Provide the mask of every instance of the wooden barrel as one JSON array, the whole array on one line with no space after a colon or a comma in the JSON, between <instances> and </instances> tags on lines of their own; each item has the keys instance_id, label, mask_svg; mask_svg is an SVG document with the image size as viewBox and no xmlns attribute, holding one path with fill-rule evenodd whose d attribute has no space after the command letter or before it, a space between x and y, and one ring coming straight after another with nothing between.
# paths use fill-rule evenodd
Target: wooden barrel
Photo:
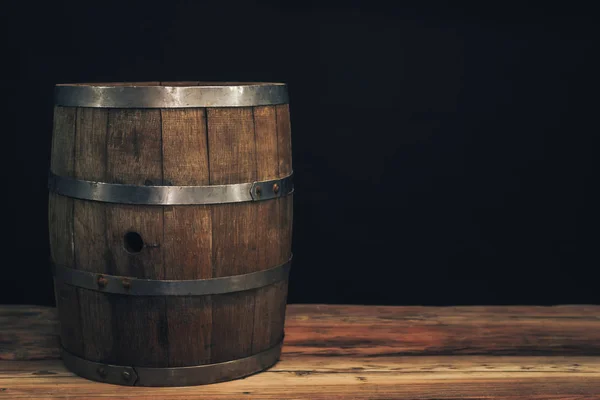
<instances>
[{"instance_id":1,"label":"wooden barrel","mask_svg":"<svg viewBox=\"0 0 600 400\"><path fill-rule=\"evenodd\" d=\"M124 385L151 386L179 386L205 384L239 378L260 371L278 362L282 342L291 254L292 208L292 172L290 120L286 85L274 83L146 82L142 83L72 84L56 86L49 192L49 232L57 304L61 328L62 357L67 368L88 379Z\"/></svg>"}]
</instances>

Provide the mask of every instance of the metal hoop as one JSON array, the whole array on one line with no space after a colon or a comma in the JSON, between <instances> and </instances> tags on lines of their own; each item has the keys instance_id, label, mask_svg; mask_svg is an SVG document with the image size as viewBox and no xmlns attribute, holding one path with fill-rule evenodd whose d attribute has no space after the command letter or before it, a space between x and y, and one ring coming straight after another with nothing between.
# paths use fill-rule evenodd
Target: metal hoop
<instances>
[{"instance_id":1,"label":"metal hoop","mask_svg":"<svg viewBox=\"0 0 600 400\"><path fill-rule=\"evenodd\" d=\"M67 369L82 377L96 381L128 386L148 386L157 387L203 385L237 379L263 370L272 366L279 360L283 339L277 345L263 352L245 358L219 363L177 368L153 368L133 366L124 366L101 363L87 360L79 357L62 348L61 357Z\"/></svg>"},{"instance_id":2,"label":"metal hoop","mask_svg":"<svg viewBox=\"0 0 600 400\"><path fill-rule=\"evenodd\" d=\"M93 201L124 204L159 205L187 205L216 204L267 200L288 195L293 192L293 185L292 174L283 178L270 180L226 185L194 186L144 186L98 182L83 180L57 175L50 171L48 181L48 190L64 196Z\"/></svg>"},{"instance_id":3,"label":"metal hoop","mask_svg":"<svg viewBox=\"0 0 600 400\"><path fill-rule=\"evenodd\" d=\"M291 257L287 262L276 267L261 271L247 274L208 279L192 280L153 280L94 273L58 265L54 265L54 276L56 280L69 285L101 292L137 296L192 296L218 294L237 292L254 289L266 286L288 278L291 267Z\"/></svg>"},{"instance_id":4,"label":"metal hoop","mask_svg":"<svg viewBox=\"0 0 600 400\"><path fill-rule=\"evenodd\" d=\"M111 108L179 108L202 107L237 107L271 105L288 103L287 85L280 83L258 83L238 84L234 83L230 85L218 84L202 86L133 86L112 86L108 84L97 84L79 85L75 84L57 85L55 89L55 105L76 107Z\"/></svg>"}]
</instances>

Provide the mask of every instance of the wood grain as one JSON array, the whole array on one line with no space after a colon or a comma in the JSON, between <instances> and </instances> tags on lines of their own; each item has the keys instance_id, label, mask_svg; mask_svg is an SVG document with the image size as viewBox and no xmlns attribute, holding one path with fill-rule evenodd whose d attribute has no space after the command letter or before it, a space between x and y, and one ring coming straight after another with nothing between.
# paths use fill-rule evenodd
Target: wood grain
<instances>
[{"instance_id":1,"label":"wood grain","mask_svg":"<svg viewBox=\"0 0 600 400\"><path fill-rule=\"evenodd\" d=\"M279 171L282 177L288 175L292 172L292 153L291 130L291 126L289 109L289 105L285 104L276 106L276 117L277 123L278 145Z\"/></svg>"},{"instance_id":2,"label":"wood grain","mask_svg":"<svg viewBox=\"0 0 600 400\"><path fill-rule=\"evenodd\" d=\"M109 111L109 120L107 144L107 181L111 183L120 183L136 185L161 185L163 181L160 110L114 109ZM163 212L161 208L145 206L113 205L108 209L107 222L109 248L112 255L115 269L114 274L118 275L152 279L164 279L162 248L163 232ZM124 236L125 232L137 232L143 240L145 245L142 251L133 254L124 248Z\"/></svg>"},{"instance_id":3,"label":"wood grain","mask_svg":"<svg viewBox=\"0 0 600 400\"><path fill-rule=\"evenodd\" d=\"M74 266L74 237L73 214L74 210L73 199L50 193L49 198L49 238L51 258L55 264L70 267ZM54 110L54 120L51 159L51 171L58 175L73 176L74 171L77 109L57 106ZM61 331L61 341L64 347L71 348L76 354L82 354L83 348L80 340L81 334L81 327L79 319L79 311L78 307L79 301L77 290L70 286L55 282L54 290L57 303L60 309Z\"/></svg>"},{"instance_id":4,"label":"wood grain","mask_svg":"<svg viewBox=\"0 0 600 400\"><path fill-rule=\"evenodd\" d=\"M164 231L163 251L166 279L178 280L189 279L206 279L212 277L212 224L210 206L196 206L174 207L170 206L164 207ZM209 185L208 147L206 125L206 113L204 109L172 110L161 110L162 118L163 174L165 183L171 185ZM168 352L168 367L178 367L210 363L212 323L212 301L210 296L191 296L189 297L166 297L166 309L169 343Z\"/></svg>"},{"instance_id":5,"label":"wood grain","mask_svg":"<svg viewBox=\"0 0 600 400\"><path fill-rule=\"evenodd\" d=\"M107 144L107 181L111 183L120 183L138 185L161 185L163 181L162 161L161 116L160 110L150 109L110 109L109 114ZM163 209L154 207L127 205L112 205L107 211L107 238L115 275L154 279L165 279L162 248L163 236ZM144 296L123 296L109 295L113 310L113 356L117 365L133 365L162 366L168 357L168 333L166 311L166 301L164 297ZM140 235L145 246L138 252L128 251L124 243L124 235L128 232L134 232Z\"/></svg>"},{"instance_id":6,"label":"wood grain","mask_svg":"<svg viewBox=\"0 0 600 400\"><path fill-rule=\"evenodd\" d=\"M58 313L56 308L25 305L0 306L0 360L8 361L19 360L33 360L56 359L60 357L59 348L60 342L59 338L60 328L58 318Z\"/></svg>"},{"instance_id":7,"label":"wood grain","mask_svg":"<svg viewBox=\"0 0 600 400\"><path fill-rule=\"evenodd\" d=\"M84 201L76 199L74 203L74 234L75 268L98 273L113 273L112 254L108 251L107 230L107 208L105 203ZM75 178L96 181L107 181L107 144L109 112L104 109L82 108L78 110L76 127L77 131L75 151ZM112 352L113 346L113 308L106 294L84 289L77 289L79 301L79 317L81 325L81 337L77 338L83 347L83 354L78 354L73 348L68 348L69 351L91 360L107 362L115 362Z\"/></svg>"},{"instance_id":8,"label":"wood grain","mask_svg":"<svg viewBox=\"0 0 600 400\"><path fill-rule=\"evenodd\" d=\"M362 357L457 355L574 356L600 356L600 306L591 305L542 307L530 306L495 306L423 307L329 305L288 305L286 320L285 353L291 356ZM58 357L57 349L45 345L55 343L49 339L36 344L35 337L50 337L58 333L57 309L35 306L0 306L0 333L2 338L0 350L0 360L34 360Z\"/></svg>"},{"instance_id":9,"label":"wood grain","mask_svg":"<svg viewBox=\"0 0 600 400\"><path fill-rule=\"evenodd\" d=\"M292 159L292 150L291 127L289 105L276 105L277 137L278 144L279 176L281 177L289 175L293 172ZM289 260L292 256L293 216L293 194L278 199L279 207L279 233L280 245L282 249L282 257L281 262ZM288 280L276 284L276 298L279 298L280 308L276 311L280 321L286 321L286 308L288 289Z\"/></svg>"},{"instance_id":10,"label":"wood grain","mask_svg":"<svg viewBox=\"0 0 600 400\"><path fill-rule=\"evenodd\" d=\"M257 177L256 150L253 115L251 107L207 109L210 181L210 185L231 184L255 181ZM249 273L256 270L258 266L256 229L257 213L256 205L252 203L232 203L212 206L213 277L221 277ZM212 296L213 306L213 317L211 362L216 363L249 356L252 350L252 335L253 331L255 290L235 293Z\"/></svg>"},{"instance_id":11,"label":"wood grain","mask_svg":"<svg viewBox=\"0 0 600 400\"><path fill-rule=\"evenodd\" d=\"M600 399L600 365L598 333L600 329L600 306L518 307L379 307L320 305L290 305L288 309L285 344L281 361L269 370L240 380L197 387L165 388L126 387L97 383L80 378L65 369L60 360L18 361L0 361L0 399L166 399L393 399L496 399L515 400L538 399ZM32 306L2 306L0 310L0 327L4 327L0 344L10 343L12 360L19 348L21 356L38 357L43 354L56 356L56 342L49 341L44 344L33 341L32 337L47 337L57 334L55 310ZM392 330L421 328L422 343L429 341L435 350L438 346L439 337L430 333L443 326L446 330L446 337L478 344L480 355L465 355L448 339L446 355L427 356L429 347L416 343L413 336L407 339L406 346L414 346L413 356L389 350L398 345L403 336L393 340ZM517 354L531 354L530 349L522 347L522 336L517 335L525 325L531 328L525 332L529 344L538 348L536 353L556 355L502 356L510 345ZM358 331L373 338L372 342L349 341ZM27 344L25 338L16 331L30 334ZM7 351L2 349L0 359L6 360ZM315 347L315 341L324 345ZM387 339L393 346L385 345Z\"/></svg>"},{"instance_id":12,"label":"wood grain","mask_svg":"<svg viewBox=\"0 0 600 400\"><path fill-rule=\"evenodd\" d=\"M282 339L287 291L287 281L283 281L258 289L256 293L254 311L252 353L261 352L275 345ZM286 262L289 257L289 250L282 234L282 230L287 229L288 225L281 218L281 204L278 200L260 202L256 204L257 218L255 234L259 244L257 256L259 268L264 269L270 268ZM266 180L284 176L280 172L278 144L277 113L275 105L274 106L254 107L253 112L256 147L257 151L257 180Z\"/></svg>"},{"instance_id":13,"label":"wood grain","mask_svg":"<svg viewBox=\"0 0 600 400\"><path fill-rule=\"evenodd\" d=\"M198 185L243 183L279 177L281 167L285 173L291 164L289 148L289 120L286 106L192 109L118 109L56 108L53 166L56 173L86 180L138 185ZM49 213L55 257L64 265L96 273L152 279L202 279L242 274L275 267L290 257L291 201L280 199L261 202L202 206L151 206L110 204L51 196ZM216 296L170 297L128 297L59 285L56 294L61 313L64 346L75 355L100 362L161 367L178 367L225 361L248 356L274 346L282 337L288 282L280 282L261 289ZM139 234L144 244L140 250L131 249L125 237L129 233Z\"/></svg>"},{"instance_id":14,"label":"wood grain","mask_svg":"<svg viewBox=\"0 0 600 400\"><path fill-rule=\"evenodd\" d=\"M331 356L346 355L473 355L480 354L515 355L600 355L600 306L520 307L481 306L461 307L402 307L380 306L367 307L322 305L297 305L290 309L291 314L286 320L286 327L291 333L285 337L288 350L303 354L307 353Z\"/></svg>"},{"instance_id":15,"label":"wood grain","mask_svg":"<svg viewBox=\"0 0 600 400\"><path fill-rule=\"evenodd\" d=\"M55 107L51 168L57 174L84 180L133 185L211 185L244 183L286 176L291 172L291 143L288 106L166 109L99 109L80 107ZM275 199L262 202L198 206L152 206L103 203L51 195L49 201L51 255L57 264L94 273L160 280L189 280L245 274L275 267L289 260L291 249L292 199ZM274 346L282 339L288 286L286 281L255 290L212 296L169 297L149 296L123 296L58 284L55 290L60 315L62 344L69 351L83 358L104 363L153 367L181 367L242 358ZM201 82L145 82L138 85L197 85ZM130 234L139 237L140 248L131 245Z\"/></svg>"},{"instance_id":16,"label":"wood grain","mask_svg":"<svg viewBox=\"0 0 600 400\"><path fill-rule=\"evenodd\" d=\"M572 357L558 359L541 357L437 357L430 359L411 357L405 360L376 360L375 367L365 367L362 359L358 361L341 357L335 359L319 357L290 361L284 356L278 365L265 372L240 380L198 387L164 388L121 387L114 385L100 384L82 379L65 370L58 361L0 363L0 397L15 399L24 398L49 399L65 398L74 399L106 398L115 399L267 399L454 399L460 398L484 399L598 399L600 391L600 357Z\"/></svg>"}]
</instances>

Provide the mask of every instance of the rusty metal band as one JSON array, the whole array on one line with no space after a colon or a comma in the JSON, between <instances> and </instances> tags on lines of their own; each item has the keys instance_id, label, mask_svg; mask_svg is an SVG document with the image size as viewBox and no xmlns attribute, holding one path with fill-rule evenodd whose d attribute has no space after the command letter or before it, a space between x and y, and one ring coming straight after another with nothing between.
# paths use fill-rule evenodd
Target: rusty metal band
<instances>
[{"instance_id":1,"label":"rusty metal band","mask_svg":"<svg viewBox=\"0 0 600 400\"><path fill-rule=\"evenodd\" d=\"M147 86L99 84L64 84L55 86L55 105L62 106L102 108L180 108L203 107L240 107L285 104L289 103L287 87L284 83L232 83L230 84L208 84L200 86Z\"/></svg>"},{"instance_id":2,"label":"rusty metal band","mask_svg":"<svg viewBox=\"0 0 600 400\"><path fill-rule=\"evenodd\" d=\"M283 341L283 338L278 344L263 352L245 358L219 363L186 367L166 368L153 368L133 366L124 366L101 363L87 360L79 357L61 347L61 355L63 362L67 369L84 378L96 381L127 386L145 386L160 387L181 386L202 385L238 379L269 368L279 360Z\"/></svg>"},{"instance_id":3,"label":"rusty metal band","mask_svg":"<svg viewBox=\"0 0 600 400\"><path fill-rule=\"evenodd\" d=\"M293 192L293 174L277 179L244 183L224 185L192 186L148 186L108 183L83 180L57 175L50 171L48 179L48 186L49 190L60 195L74 198L102 202L124 204L153 205L196 205L259 201L277 198L289 195Z\"/></svg>"},{"instance_id":4,"label":"rusty metal band","mask_svg":"<svg viewBox=\"0 0 600 400\"><path fill-rule=\"evenodd\" d=\"M217 278L193 280L157 280L136 278L95 273L71 268L59 265L53 265L54 278L58 281L68 285L101 292L135 296L190 296L220 294L244 291L263 287L287 279L291 268L291 257L286 263L266 270L245 274Z\"/></svg>"}]
</instances>

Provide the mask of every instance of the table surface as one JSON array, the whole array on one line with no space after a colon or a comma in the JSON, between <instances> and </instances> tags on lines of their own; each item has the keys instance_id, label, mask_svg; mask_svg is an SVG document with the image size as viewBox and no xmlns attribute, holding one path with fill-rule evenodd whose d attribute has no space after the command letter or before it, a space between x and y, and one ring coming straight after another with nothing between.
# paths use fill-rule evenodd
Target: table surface
<instances>
[{"instance_id":1,"label":"table surface","mask_svg":"<svg viewBox=\"0 0 600 400\"><path fill-rule=\"evenodd\" d=\"M240 380L197 387L157 388L126 387L88 381L67 371L59 360L56 309L36 306L0 306L0 399L297 399L459 399L600 399L600 306L510 307L501 306L453 307L409 307L322 305L289 305L286 323L286 337L281 361L267 371Z\"/></svg>"}]
</instances>

